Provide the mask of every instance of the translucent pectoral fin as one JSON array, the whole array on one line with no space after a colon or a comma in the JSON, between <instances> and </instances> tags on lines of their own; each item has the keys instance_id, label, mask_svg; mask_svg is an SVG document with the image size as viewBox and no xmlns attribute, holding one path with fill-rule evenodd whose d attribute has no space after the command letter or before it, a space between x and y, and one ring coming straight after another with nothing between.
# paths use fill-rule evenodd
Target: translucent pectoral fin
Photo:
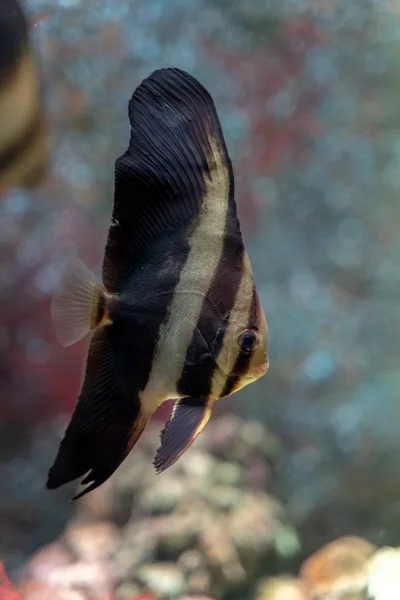
<instances>
[{"instance_id":1,"label":"translucent pectoral fin","mask_svg":"<svg viewBox=\"0 0 400 600\"><path fill-rule=\"evenodd\" d=\"M69 263L61 278L51 304L51 314L58 339L63 346L69 346L80 340L97 327L108 322L106 311L106 291L83 262L76 258L72 258Z\"/></svg>"},{"instance_id":2,"label":"translucent pectoral fin","mask_svg":"<svg viewBox=\"0 0 400 600\"><path fill-rule=\"evenodd\" d=\"M198 435L203 429L209 420L215 401L208 398L192 398L188 397L177 401L173 409L170 419L161 434L161 444L156 453L153 463L157 472L159 473L164 471L175 463L194 441Z\"/></svg>"}]
</instances>

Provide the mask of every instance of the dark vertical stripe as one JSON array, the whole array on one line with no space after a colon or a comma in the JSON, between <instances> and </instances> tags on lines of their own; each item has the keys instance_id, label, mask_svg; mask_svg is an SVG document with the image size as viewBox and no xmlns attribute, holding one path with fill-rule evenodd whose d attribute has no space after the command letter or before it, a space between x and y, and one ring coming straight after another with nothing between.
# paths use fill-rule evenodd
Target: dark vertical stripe
<instances>
[{"instance_id":1,"label":"dark vertical stripe","mask_svg":"<svg viewBox=\"0 0 400 600\"><path fill-rule=\"evenodd\" d=\"M18 0L0 0L0 90L5 86L9 84L10 80L15 74L17 70L19 60L28 44L28 31L27 22Z\"/></svg>"},{"instance_id":2,"label":"dark vertical stripe","mask_svg":"<svg viewBox=\"0 0 400 600\"><path fill-rule=\"evenodd\" d=\"M95 306L95 312L93 321L92 326L95 327L99 325L103 320L105 316L106 308L106 299L104 295L103 294L99 294L96 305Z\"/></svg>"},{"instance_id":3,"label":"dark vertical stripe","mask_svg":"<svg viewBox=\"0 0 400 600\"><path fill-rule=\"evenodd\" d=\"M175 232L174 237L165 237L151 248L151 253L144 253L136 271L132 275L112 310L111 317L113 324L110 328L110 342L122 378L131 381L139 390L143 390L148 382L157 345L161 326L166 320L171 302L181 274L190 252L190 236L194 225L189 223Z\"/></svg>"},{"instance_id":4,"label":"dark vertical stripe","mask_svg":"<svg viewBox=\"0 0 400 600\"><path fill-rule=\"evenodd\" d=\"M248 372L253 354L253 352L247 353L249 354L239 353L238 355L233 368L227 380L221 396L224 397L230 394L238 384L241 378ZM252 301L250 307L247 327L250 329L254 328L257 324L257 293L255 285L253 283L253 288Z\"/></svg>"}]
</instances>

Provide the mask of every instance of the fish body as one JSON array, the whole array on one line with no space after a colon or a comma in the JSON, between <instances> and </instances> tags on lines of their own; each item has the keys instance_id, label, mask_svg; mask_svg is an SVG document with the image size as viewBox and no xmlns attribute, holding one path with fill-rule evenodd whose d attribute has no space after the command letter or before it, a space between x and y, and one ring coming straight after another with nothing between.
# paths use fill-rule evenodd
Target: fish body
<instances>
[{"instance_id":1,"label":"fish body","mask_svg":"<svg viewBox=\"0 0 400 600\"><path fill-rule=\"evenodd\" d=\"M52 316L60 342L69 346L94 329L82 390L55 462L49 472L48 487L53 488L89 473L82 483L91 483L79 496L98 486L110 476L134 446L157 407L167 399L176 400L170 419L161 435L161 443L153 462L158 473L172 465L191 444L207 423L216 402L264 375L268 367L268 337L267 324L254 281L249 259L243 242L236 210L233 171L212 97L197 80L183 71L172 68L156 70L137 88L129 104L131 131L129 149L116 161L114 208L103 262L102 283L98 282L82 262L74 259L63 275L52 303Z\"/></svg>"},{"instance_id":2,"label":"fish body","mask_svg":"<svg viewBox=\"0 0 400 600\"><path fill-rule=\"evenodd\" d=\"M18 0L1 0L0 5L0 192L15 186L34 187L42 181L46 170L48 159L48 135L40 93L39 75L34 53L30 45L27 21Z\"/></svg>"}]
</instances>

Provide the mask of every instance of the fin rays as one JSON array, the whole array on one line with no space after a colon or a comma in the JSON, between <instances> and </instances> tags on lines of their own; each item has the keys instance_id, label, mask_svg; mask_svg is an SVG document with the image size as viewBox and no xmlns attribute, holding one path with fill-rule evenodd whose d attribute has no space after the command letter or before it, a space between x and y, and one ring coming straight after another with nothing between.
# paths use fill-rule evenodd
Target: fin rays
<instances>
[{"instance_id":1,"label":"fin rays","mask_svg":"<svg viewBox=\"0 0 400 600\"><path fill-rule=\"evenodd\" d=\"M134 93L129 105L131 132L129 147L125 154L118 158L115 165L115 188L113 222L118 224L110 228L103 267L103 279L107 289L113 292L119 292L122 282L140 263L143 252L147 250L169 231L184 227L200 213L203 203L207 201L207 187L222 167L225 171L225 176L230 182L230 194L233 199L233 173L215 106L210 95L198 81L182 70L172 68L157 70L141 83ZM216 148L220 156L217 164L212 148Z\"/></svg>"},{"instance_id":2,"label":"fin rays","mask_svg":"<svg viewBox=\"0 0 400 600\"><path fill-rule=\"evenodd\" d=\"M161 444L156 453L153 463L157 472L161 473L174 464L185 451L186 451L206 425L210 417L214 405L214 401L209 399L185 398L177 401L172 411L170 419L161 433Z\"/></svg>"},{"instance_id":3,"label":"fin rays","mask_svg":"<svg viewBox=\"0 0 400 600\"><path fill-rule=\"evenodd\" d=\"M103 321L105 315L106 301L106 291L80 259L75 258L70 260L68 265L62 276L52 301L51 310L52 317L57 336L62 346L69 346L80 340Z\"/></svg>"},{"instance_id":4,"label":"fin rays","mask_svg":"<svg viewBox=\"0 0 400 600\"><path fill-rule=\"evenodd\" d=\"M53 489L78 478L90 471L84 480L85 484L93 480L90 491L105 481L116 469L126 456L142 432L147 421L143 418L139 397L134 391L126 389L122 382L114 362L107 329L103 328L95 332L90 347L84 383L72 418L61 444L55 461L49 472L47 487ZM88 493L88 488L82 493Z\"/></svg>"},{"instance_id":5,"label":"fin rays","mask_svg":"<svg viewBox=\"0 0 400 600\"><path fill-rule=\"evenodd\" d=\"M233 195L234 186L232 167L215 107L210 95L198 81L180 69L161 69L156 71L137 88L129 104L131 131L129 149L116 161L114 206L103 265L104 288L80 261L75 261L62 277L52 305L52 314L58 337L63 345L70 345L94 329L82 390L54 464L49 471L48 487L52 489L83 476L82 484L87 486L76 498L96 488L112 475L139 438L150 417L152 405L163 400L163 393L174 384L180 397L161 435L161 442L154 459L154 466L159 473L173 465L195 440L210 418L217 395L211 393L211 375L215 368L215 347L211 348L214 336L204 325L205 316L213 314L213 323L226 324L229 313L227 302L220 300L232 294L232 270L240 277L240 271L226 250L226 239L233 256L242 257L243 247ZM191 293L191 287L200 287L198 275L205 254L207 265L202 271L201 289L208 292L207 303L200 293L188 302L184 293ZM222 272L221 264L228 276L213 295L213 278ZM189 325L177 338L176 345L170 343L186 313ZM185 367L190 382L184 391L178 387ZM166 370L164 345L175 350L169 353ZM121 293L117 303L112 303L112 321L110 315L110 300ZM162 293L170 297L165 302L160 300ZM201 390L198 384L201 378L205 382ZM162 390L156 399L154 390Z\"/></svg>"}]
</instances>

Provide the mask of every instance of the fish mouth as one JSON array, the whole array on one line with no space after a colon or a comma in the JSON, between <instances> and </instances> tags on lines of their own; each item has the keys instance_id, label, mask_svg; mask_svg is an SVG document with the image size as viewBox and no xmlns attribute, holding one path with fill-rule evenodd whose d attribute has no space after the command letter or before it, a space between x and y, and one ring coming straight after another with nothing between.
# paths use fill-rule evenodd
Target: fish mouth
<instances>
[{"instance_id":1,"label":"fish mouth","mask_svg":"<svg viewBox=\"0 0 400 600\"><path fill-rule=\"evenodd\" d=\"M252 373L247 375L244 375L244 379L250 381L254 381L263 376L266 374L269 368L269 361L267 360L266 362L254 368L252 368Z\"/></svg>"},{"instance_id":2,"label":"fish mouth","mask_svg":"<svg viewBox=\"0 0 400 600\"><path fill-rule=\"evenodd\" d=\"M269 368L269 362L268 357L265 362L260 369L261 374L264 375L268 372Z\"/></svg>"}]
</instances>

